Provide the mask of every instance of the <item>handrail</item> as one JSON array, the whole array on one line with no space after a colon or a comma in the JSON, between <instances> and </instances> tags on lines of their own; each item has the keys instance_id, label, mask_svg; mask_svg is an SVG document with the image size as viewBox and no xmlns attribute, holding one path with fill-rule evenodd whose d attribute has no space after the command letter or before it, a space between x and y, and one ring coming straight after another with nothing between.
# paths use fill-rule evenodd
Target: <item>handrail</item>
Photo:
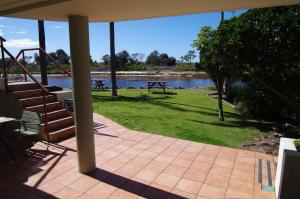
<instances>
[{"instance_id":1,"label":"handrail","mask_svg":"<svg viewBox=\"0 0 300 199\"><path fill-rule=\"evenodd\" d=\"M15 58L17 61L21 55L25 52L27 51L31 51L38 50L45 54L52 62L63 70L64 74L69 75L67 76L72 77L71 73L63 66L58 62L49 54L43 49L41 48L30 48L26 49L21 49L20 51ZM7 68L8 71L11 65L11 62L10 64ZM7 71L6 71L7 73L9 72Z\"/></svg>"},{"instance_id":2,"label":"handrail","mask_svg":"<svg viewBox=\"0 0 300 199\"><path fill-rule=\"evenodd\" d=\"M6 40L1 37L0 36L0 41L3 67L4 72L5 84L5 88L7 92L8 90L8 82L6 74L7 71L6 70L4 53L6 53L13 61L18 66L24 71L24 74L27 74L42 90L43 96L43 112L44 126L44 130L46 134L49 143L50 139L50 137L48 129L48 123L47 110L46 99L46 95L50 93L49 92L41 83L36 80L33 76L16 58L4 47L3 42Z\"/></svg>"},{"instance_id":3,"label":"handrail","mask_svg":"<svg viewBox=\"0 0 300 199\"><path fill-rule=\"evenodd\" d=\"M5 52L8 56L9 54L9 56L15 63L16 64L21 68L24 72L25 73L40 87L43 91L47 93L49 92L48 89L47 89L32 75L21 63L17 61L13 55L3 46L1 46L1 47L4 53Z\"/></svg>"},{"instance_id":4,"label":"handrail","mask_svg":"<svg viewBox=\"0 0 300 199\"><path fill-rule=\"evenodd\" d=\"M28 49L24 49L20 50L24 52L26 51L29 51L38 50L42 52L53 62L63 70L65 74L66 74L70 77L72 76L70 72L58 62L49 54L43 49L41 48L29 48Z\"/></svg>"}]
</instances>

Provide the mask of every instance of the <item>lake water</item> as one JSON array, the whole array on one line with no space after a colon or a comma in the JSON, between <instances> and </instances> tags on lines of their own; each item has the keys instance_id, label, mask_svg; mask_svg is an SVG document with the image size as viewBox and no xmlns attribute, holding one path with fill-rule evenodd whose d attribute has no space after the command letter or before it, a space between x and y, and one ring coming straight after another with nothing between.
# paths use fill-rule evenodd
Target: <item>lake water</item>
<instances>
[{"instance_id":1,"label":"lake water","mask_svg":"<svg viewBox=\"0 0 300 199\"><path fill-rule=\"evenodd\" d=\"M150 80L160 80L167 81L167 87L170 88L187 88L200 87L213 86L213 82L209 79L205 78L193 77L178 77L180 76L172 77L143 77L139 76L135 77L131 76L129 77L117 77L117 84L118 88L146 88L147 86L146 82ZM72 83L71 78L67 77L48 77L48 84L52 86L57 86L65 88L72 88ZM104 81L104 87L112 88L111 87L111 81L109 76L99 76L95 77L92 77L92 79L103 79Z\"/></svg>"}]
</instances>

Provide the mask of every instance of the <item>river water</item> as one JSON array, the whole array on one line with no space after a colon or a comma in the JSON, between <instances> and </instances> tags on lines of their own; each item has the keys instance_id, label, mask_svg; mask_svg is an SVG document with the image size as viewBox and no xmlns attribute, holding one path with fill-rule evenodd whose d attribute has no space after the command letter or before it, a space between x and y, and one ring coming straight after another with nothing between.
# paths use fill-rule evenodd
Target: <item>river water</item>
<instances>
[{"instance_id":1,"label":"river water","mask_svg":"<svg viewBox=\"0 0 300 199\"><path fill-rule=\"evenodd\" d=\"M210 79L201 77L186 77L174 76L170 77L160 76L161 77L153 76L142 77L140 76L132 76L128 77L117 77L117 84L118 88L146 88L147 84L145 83L150 80L158 80L167 81L167 87L170 88L189 88L200 87L213 86L213 82ZM72 88L72 82L71 78L67 77L48 77L48 84L52 86L57 86L65 88ZM111 81L109 76L95 76L97 77L92 77L92 79L100 79L104 80L104 87L111 88Z\"/></svg>"}]
</instances>

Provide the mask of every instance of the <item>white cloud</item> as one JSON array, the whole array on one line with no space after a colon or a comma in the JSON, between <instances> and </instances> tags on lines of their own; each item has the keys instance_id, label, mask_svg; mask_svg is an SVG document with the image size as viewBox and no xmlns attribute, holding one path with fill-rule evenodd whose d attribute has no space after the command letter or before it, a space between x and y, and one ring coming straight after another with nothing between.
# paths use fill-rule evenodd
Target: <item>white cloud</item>
<instances>
[{"instance_id":1,"label":"white cloud","mask_svg":"<svg viewBox=\"0 0 300 199\"><path fill-rule=\"evenodd\" d=\"M2 24L0 24L0 28L5 28L6 26Z\"/></svg>"},{"instance_id":2,"label":"white cloud","mask_svg":"<svg viewBox=\"0 0 300 199\"><path fill-rule=\"evenodd\" d=\"M40 44L38 43L40 42L36 41L26 38L22 38L24 39L12 39L8 40L3 44L7 47L12 48L29 48L36 47Z\"/></svg>"},{"instance_id":3,"label":"white cloud","mask_svg":"<svg viewBox=\"0 0 300 199\"><path fill-rule=\"evenodd\" d=\"M4 34L2 29L0 29L0 36L3 36Z\"/></svg>"},{"instance_id":4,"label":"white cloud","mask_svg":"<svg viewBox=\"0 0 300 199\"><path fill-rule=\"evenodd\" d=\"M27 31L24 30L16 32L18 34L26 34L26 32Z\"/></svg>"},{"instance_id":5,"label":"white cloud","mask_svg":"<svg viewBox=\"0 0 300 199\"><path fill-rule=\"evenodd\" d=\"M63 29L63 27L58 25L54 25L56 26L52 26L51 28L56 29Z\"/></svg>"}]
</instances>

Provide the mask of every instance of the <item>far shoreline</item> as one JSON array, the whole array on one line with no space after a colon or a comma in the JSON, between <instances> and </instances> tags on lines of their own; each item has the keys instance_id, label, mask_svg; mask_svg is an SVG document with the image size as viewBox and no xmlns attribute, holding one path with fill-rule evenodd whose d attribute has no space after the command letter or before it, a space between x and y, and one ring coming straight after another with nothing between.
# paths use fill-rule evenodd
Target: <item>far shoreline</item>
<instances>
[{"instance_id":1,"label":"far shoreline","mask_svg":"<svg viewBox=\"0 0 300 199\"><path fill-rule=\"evenodd\" d=\"M117 76L122 77L138 76L143 77L151 76L152 77L169 77L176 76L187 77L191 77L196 78L194 77L203 78L209 78L207 73L205 72L197 72L189 71L183 72L163 71L118 71L117 74ZM93 76L111 76L110 72L108 71L92 71L91 74ZM65 74L61 73L48 73L48 76L53 77L61 77L66 76ZM34 73L34 75L38 75L41 73Z\"/></svg>"}]
</instances>

